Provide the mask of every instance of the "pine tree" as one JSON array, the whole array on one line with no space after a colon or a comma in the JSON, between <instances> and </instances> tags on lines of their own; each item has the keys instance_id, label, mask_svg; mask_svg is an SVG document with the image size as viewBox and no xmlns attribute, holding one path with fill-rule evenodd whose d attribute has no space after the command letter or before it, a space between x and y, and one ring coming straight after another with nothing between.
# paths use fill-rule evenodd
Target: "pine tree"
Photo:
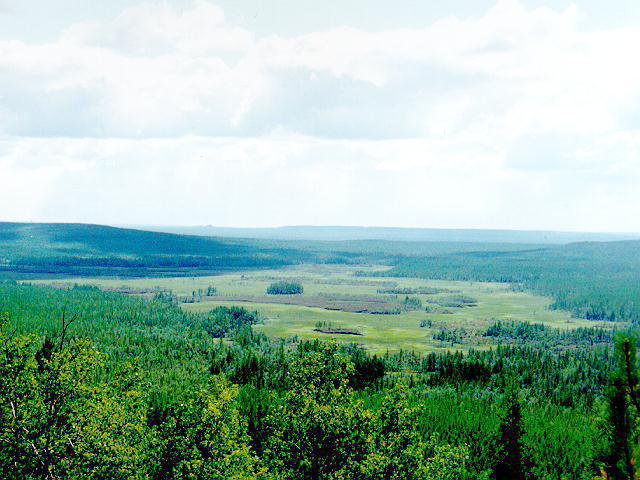
<instances>
[{"instance_id":1,"label":"pine tree","mask_svg":"<svg viewBox=\"0 0 640 480\"><path fill-rule=\"evenodd\" d=\"M616 367L612 374L609 388L607 392L608 424L606 429L608 436L608 450L604 458L605 468L608 477L616 480L633 479L635 474L635 462L633 456L633 420L638 414L638 375L636 361L636 347L637 341L634 337L621 336L616 339Z\"/></svg>"},{"instance_id":2,"label":"pine tree","mask_svg":"<svg viewBox=\"0 0 640 480\"><path fill-rule=\"evenodd\" d=\"M505 413L500 428L500 444L502 448L502 457L496 468L496 480L525 480L525 471L522 450L522 418L520 401L519 396L520 392L515 382L512 382L506 387L503 399L503 408Z\"/></svg>"}]
</instances>

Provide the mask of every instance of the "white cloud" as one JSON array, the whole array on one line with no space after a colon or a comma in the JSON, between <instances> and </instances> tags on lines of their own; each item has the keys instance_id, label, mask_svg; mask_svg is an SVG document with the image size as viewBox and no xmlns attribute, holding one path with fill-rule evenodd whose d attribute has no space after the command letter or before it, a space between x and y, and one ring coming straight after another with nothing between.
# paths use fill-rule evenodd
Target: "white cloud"
<instances>
[{"instance_id":1,"label":"white cloud","mask_svg":"<svg viewBox=\"0 0 640 480\"><path fill-rule=\"evenodd\" d=\"M113 21L105 23L94 21L73 25L64 32L61 41L113 49L128 54L143 56L166 55L172 53L193 56L217 55L232 52L246 52L254 42L253 35L244 29L228 25L222 9L203 0L195 0L191 8L179 11L166 2L142 3L127 9Z\"/></svg>"},{"instance_id":2,"label":"white cloud","mask_svg":"<svg viewBox=\"0 0 640 480\"><path fill-rule=\"evenodd\" d=\"M112 223L254 225L263 226L286 224L339 224L461 227L465 226L599 230L638 230L640 214L639 169L606 170L604 179L598 169L577 167L569 170L527 171L512 169L498 149L478 149L474 143L463 144L453 155L446 142L420 139L386 140L331 140L284 134L258 138L222 138L190 137L155 139L10 139L0 143L0 177L12 179L0 192L4 220L57 220ZM604 143L583 154L597 157L608 146ZM638 149L638 137L626 138L626 142ZM621 139L611 138L609 142L619 143Z\"/></svg>"},{"instance_id":3,"label":"white cloud","mask_svg":"<svg viewBox=\"0 0 640 480\"><path fill-rule=\"evenodd\" d=\"M640 28L583 31L578 28L579 9L526 8L516 0L501 0L480 18L445 18L420 28L370 32L347 26L291 37L271 35L263 38L229 21L215 3L198 0L182 10L167 2L140 3L112 19L71 24L54 43L32 44L0 38L0 175L10 187L0 191L0 217L46 219L68 214L77 220L123 223L206 223L233 224L330 223L639 230L639 195L630 185L639 180L638 157L640 130L640 63L633 61ZM25 193L30 181L39 191L29 196ZM267 200L278 207L256 211ZM619 205L619 214L606 213L612 205Z\"/></svg>"},{"instance_id":4,"label":"white cloud","mask_svg":"<svg viewBox=\"0 0 640 480\"><path fill-rule=\"evenodd\" d=\"M82 116L85 129L69 128L66 135L127 136L167 136L194 133L208 135L250 135L267 132L281 125L310 135L331 136L344 127L343 117L360 126L352 134L361 137L426 136L438 130L462 129L481 132L486 124L504 141L528 131L540 131L597 133L617 128L619 112L640 95L640 66L631 60L634 46L640 42L640 29L582 32L575 30L576 8L558 12L545 8L528 10L514 0L502 0L481 19L446 18L422 29L367 32L347 27L290 38L273 36L258 39L250 32L229 24L218 6L199 0L186 10L179 10L166 3L147 3L127 9L113 21L89 22L70 26L56 43L32 46L8 40L0 43L0 67L5 72L3 89L8 95L32 98L31 105L14 107L23 121L8 121L5 114L4 129L9 133L35 135L61 130L54 123L66 124L67 117ZM391 127L389 136L371 123L372 114L399 123L404 134ZM59 113L43 123L39 114L53 106ZM77 93L80 101L74 103L69 99Z\"/></svg>"}]
</instances>

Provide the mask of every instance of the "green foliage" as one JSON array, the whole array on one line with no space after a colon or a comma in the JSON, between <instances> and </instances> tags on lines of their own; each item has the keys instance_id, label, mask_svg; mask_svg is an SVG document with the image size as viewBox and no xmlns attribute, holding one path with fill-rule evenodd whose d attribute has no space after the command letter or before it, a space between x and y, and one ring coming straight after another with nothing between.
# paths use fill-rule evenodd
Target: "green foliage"
<instances>
[{"instance_id":1,"label":"green foliage","mask_svg":"<svg viewBox=\"0 0 640 480\"><path fill-rule=\"evenodd\" d=\"M534 479L591 479L602 467L625 466L635 459L638 377L635 371L634 341L618 344L616 365L609 345L610 334L593 328L566 332L526 323L496 322L480 337L505 343L491 349L421 355L407 350L375 358L358 346L311 341L269 339L251 329L259 319L255 313L239 308L222 308L199 314L184 313L170 294L144 299L79 287L67 290L0 283L0 309L11 311L11 320L3 319L0 358L0 478L140 478L212 478L343 479L382 478L485 479L511 475L518 464ZM69 329L59 326L63 313L79 315ZM505 379L513 379L512 390L504 391ZM609 384L616 395L606 396Z\"/></svg>"},{"instance_id":2,"label":"green foliage","mask_svg":"<svg viewBox=\"0 0 640 480\"><path fill-rule=\"evenodd\" d=\"M260 320L257 312L250 312L240 307L225 307L221 306L209 311L201 321L202 328L215 338L222 338L226 336L232 331L249 328L253 325L257 324Z\"/></svg>"},{"instance_id":3,"label":"green foliage","mask_svg":"<svg viewBox=\"0 0 640 480\"><path fill-rule=\"evenodd\" d=\"M371 386L377 386L384 377L385 373L385 365L383 360L376 355L370 356L361 347L352 344L345 347L344 348L350 360L353 364L353 372L349 378L349 385L356 389L362 389Z\"/></svg>"},{"instance_id":4,"label":"green foliage","mask_svg":"<svg viewBox=\"0 0 640 480\"><path fill-rule=\"evenodd\" d=\"M526 322L506 321L496 321L493 325L489 326L483 335L497 340L504 344L519 344L548 346L552 345L556 347L560 345L569 346L590 346L611 344L613 340L613 334L612 330L601 328L587 328L581 327L571 330L550 328L544 325Z\"/></svg>"},{"instance_id":5,"label":"green foliage","mask_svg":"<svg viewBox=\"0 0 640 480\"><path fill-rule=\"evenodd\" d=\"M551 479L577 479L592 480L598 469L598 453L603 447L602 431L598 415L598 408L571 408L546 404L539 402L535 405L530 405L531 399L525 398L522 403L522 415L523 419L522 438L523 453L530 478Z\"/></svg>"},{"instance_id":6,"label":"green foliage","mask_svg":"<svg viewBox=\"0 0 640 480\"><path fill-rule=\"evenodd\" d=\"M500 389L505 377L513 378L534 397L556 405L572 407L583 405L592 405L601 393L607 382L612 360L608 346L569 350L547 344L539 347L501 346L488 350L470 350L465 356L459 352L418 356L404 355L403 359L396 356L384 357L389 369L401 370L406 363L426 375L420 379L427 385L462 384L469 382Z\"/></svg>"},{"instance_id":7,"label":"green foliage","mask_svg":"<svg viewBox=\"0 0 640 480\"><path fill-rule=\"evenodd\" d=\"M12 320L11 328L17 334L36 333L43 336L55 337L59 332L60 320L65 312L77 315L77 321L73 324L72 335L81 338L90 338L97 349L106 354L103 365L98 367L96 374L106 382L113 378L115 369L123 360L135 362L145 374L154 403L172 402L183 390L206 383L210 367L210 353L218 339L248 329L259 321L258 313L235 307L220 307L206 313L187 313L178 306L170 296L160 295L150 300L102 291L88 287L77 287L67 290L0 282L0 308L10 313Z\"/></svg>"},{"instance_id":8,"label":"green foliage","mask_svg":"<svg viewBox=\"0 0 640 480\"><path fill-rule=\"evenodd\" d=\"M504 412L500 427L500 435L499 444L501 448L501 456L496 468L496 480L525 480L526 473L523 456L522 435L523 428L522 419L522 409L520 403L520 393L515 383L511 382L506 389L503 398L503 404L502 409Z\"/></svg>"},{"instance_id":9,"label":"green foliage","mask_svg":"<svg viewBox=\"0 0 640 480\"><path fill-rule=\"evenodd\" d=\"M466 295L457 294L453 295L448 295L440 298L435 301L436 304L443 307L452 308L460 308L476 306L478 301L474 298Z\"/></svg>"},{"instance_id":10,"label":"green foliage","mask_svg":"<svg viewBox=\"0 0 640 480\"><path fill-rule=\"evenodd\" d=\"M638 340L634 337L621 335L616 338L615 349L616 366L612 373L609 387L607 391L607 422L604 429L606 434L607 445L602 458L607 475L612 478L619 479L634 479L636 474L636 451L638 440L638 418L640 414L639 395L639 380L636 356L637 344Z\"/></svg>"},{"instance_id":11,"label":"green foliage","mask_svg":"<svg viewBox=\"0 0 640 480\"><path fill-rule=\"evenodd\" d=\"M452 293L452 291L448 289L429 287L418 287L414 288L406 287L389 287L385 288L376 289L378 294L386 294L409 295L432 295L442 293Z\"/></svg>"},{"instance_id":12,"label":"green foliage","mask_svg":"<svg viewBox=\"0 0 640 480\"><path fill-rule=\"evenodd\" d=\"M291 295L302 294L304 290L302 285L298 282L290 281L277 281L279 282L274 282L269 285L266 291L267 295Z\"/></svg>"},{"instance_id":13,"label":"green foliage","mask_svg":"<svg viewBox=\"0 0 640 480\"><path fill-rule=\"evenodd\" d=\"M272 268L316 259L312 253L286 248L273 248L265 243L258 245L225 239L171 234L84 224L25 224L0 222L0 273L8 276L53 275L57 274L95 276L105 275L138 277L147 276L180 276L212 273L250 268Z\"/></svg>"},{"instance_id":14,"label":"green foliage","mask_svg":"<svg viewBox=\"0 0 640 480\"><path fill-rule=\"evenodd\" d=\"M186 393L180 403L174 405L161 413L161 422L157 425L160 447L152 478L158 479L195 480L223 480L256 478L260 472L257 459L251 452L245 421L240 415L236 405L238 390L237 386L229 385L225 379L214 376L205 388Z\"/></svg>"},{"instance_id":15,"label":"green foliage","mask_svg":"<svg viewBox=\"0 0 640 480\"><path fill-rule=\"evenodd\" d=\"M352 467L357 473L350 478L429 479L459 479L472 478L466 467L469 457L469 450L466 443L455 447L441 442L436 436L425 437L415 428L419 421L419 411L409 405L406 390L399 387L392 390L384 397L381 407L375 414L376 420L373 433L374 447L361 463Z\"/></svg>"},{"instance_id":16,"label":"green foliage","mask_svg":"<svg viewBox=\"0 0 640 480\"><path fill-rule=\"evenodd\" d=\"M408 311L415 310L420 310L423 308L422 301L417 297L413 297L405 296L404 300L403 301L403 309Z\"/></svg>"},{"instance_id":17,"label":"green foliage","mask_svg":"<svg viewBox=\"0 0 640 480\"><path fill-rule=\"evenodd\" d=\"M333 322L321 321L317 321L315 325L314 331L328 334L349 335L354 335L361 336L362 334L360 330L351 328L347 328L334 325Z\"/></svg>"},{"instance_id":18,"label":"green foliage","mask_svg":"<svg viewBox=\"0 0 640 480\"><path fill-rule=\"evenodd\" d=\"M47 338L40 345L36 336L8 337L4 330L9 316L4 316L0 333L1 354L0 363L0 477L8 479L50 478L123 479L146 479L148 462L154 446L154 435L146 427L146 413L147 403L138 377L126 369L120 369L109 384L94 381L95 370L104 357L83 340L64 344L61 338L53 341Z\"/></svg>"},{"instance_id":19,"label":"green foliage","mask_svg":"<svg viewBox=\"0 0 640 480\"><path fill-rule=\"evenodd\" d=\"M452 347L456 344L460 344L464 343L464 340L467 335L466 329L462 328L451 329L449 328L441 328L438 332L433 335L433 339L445 343L450 343Z\"/></svg>"},{"instance_id":20,"label":"green foliage","mask_svg":"<svg viewBox=\"0 0 640 480\"><path fill-rule=\"evenodd\" d=\"M620 242L588 242L518 251L505 250L450 253L428 256L408 256L399 258L395 268L378 274L386 276L402 276L438 279L509 282L553 297L552 308L569 310L577 317L595 320L622 321L640 321L640 241L624 241Z\"/></svg>"},{"instance_id":21,"label":"green foliage","mask_svg":"<svg viewBox=\"0 0 640 480\"><path fill-rule=\"evenodd\" d=\"M374 478L405 479L461 479L466 477L467 448L461 447L455 448L421 436L415 429L415 411L406 405L406 395L402 390L390 393L379 410L367 410L354 395L347 382L352 367L335 345L327 344L323 349L306 353L298 359L292 369L291 386L267 421L269 433L264 459L271 468L284 472L284 478L324 478L347 479Z\"/></svg>"}]
</instances>

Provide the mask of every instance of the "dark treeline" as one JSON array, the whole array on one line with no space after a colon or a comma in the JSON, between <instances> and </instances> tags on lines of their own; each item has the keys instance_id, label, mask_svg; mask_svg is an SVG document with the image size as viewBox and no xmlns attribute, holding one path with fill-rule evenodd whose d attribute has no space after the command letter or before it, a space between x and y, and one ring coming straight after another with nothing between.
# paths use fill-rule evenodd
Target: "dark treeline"
<instances>
[{"instance_id":1,"label":"dark treeline","mask_svg":"<svg viewBox=\"0 0 640 480\"><path fill-rule=\"evenodd\" d=\"M148 276L175 276L202 275L246 269L275 268L298 263L349 263L360 256L349 252L341 253L313 252L286 245L280 246L267 241L256 243L239 240L178 235L95 225L75 224L25 224L0 222L0 278L25 277L33 275L114 276L143 277Z\"/></svg>"},{"instance_id":2,"label":"dark treeline","mask_svg":"<svg viewBox=\"0 0 640 480\"><path fill-rule=\"evenodd\" d=\"M598 320L639 322L640 318L640 241L625 241L624 242L584 243L516 252L499 251L458 253L426 257L399 257L396 267L379 275L416 277L453 280L510 282L522 288L533 290L553 298L552 308L571 311L576 317Z\"/></svg>"},{"instance_id":3,"label":"dark treeline","mask_svg":"<svg viewBox=\"0 0 640 480\"><path fill-rule=\"evenodd\" d=\"M581 345L585 346L612 343L616 328L580 327L571 330L548 327L542 324L513 321L504 321L498 320L488 327L483 336L498 341L503 344L525 344L529 346L569 346Z\"/></svg>"},{"instance_id":4,"label":"dark treeline","mask_svg":"<svg viewBox=\"0 0 640 480\"><path fill-rule=\"evenodd\" d=\"M405 351L378 357L368 355L361 347L316 341L276 340L251 331L261 316L241 308L219 308L200 314L184 313L169 294L146 300L85 287L65 290L3 282L0 286L1 335L0 346L0 477L10 479L69 478L209 479L214 478L325 479L458 479L495 478L590 479L601 473L634 470L636 374L633 342L613 348L612 335L599 329L583 329L570 333L534 325L496 322L484 334L495 343L489 350L421 355Z\"/></svg>"}]
</instances>

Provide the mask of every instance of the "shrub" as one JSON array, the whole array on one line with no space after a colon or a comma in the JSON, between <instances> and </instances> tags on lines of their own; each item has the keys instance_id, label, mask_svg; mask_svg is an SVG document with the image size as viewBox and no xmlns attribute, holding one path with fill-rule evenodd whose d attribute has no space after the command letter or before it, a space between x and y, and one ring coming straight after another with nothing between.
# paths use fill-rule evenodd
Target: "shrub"
<instances>
[{"instance_id":1,"label":"shrub","mask_svg":"<svg viewBox=\"0 0 640 480\"><path fill-rule=\"evenodd\" d=\"M303 294L303 286L298 282L278 281L270 284L266 291L267 294L272 295L286 295Z\"/></svg>"}]
</instances>

